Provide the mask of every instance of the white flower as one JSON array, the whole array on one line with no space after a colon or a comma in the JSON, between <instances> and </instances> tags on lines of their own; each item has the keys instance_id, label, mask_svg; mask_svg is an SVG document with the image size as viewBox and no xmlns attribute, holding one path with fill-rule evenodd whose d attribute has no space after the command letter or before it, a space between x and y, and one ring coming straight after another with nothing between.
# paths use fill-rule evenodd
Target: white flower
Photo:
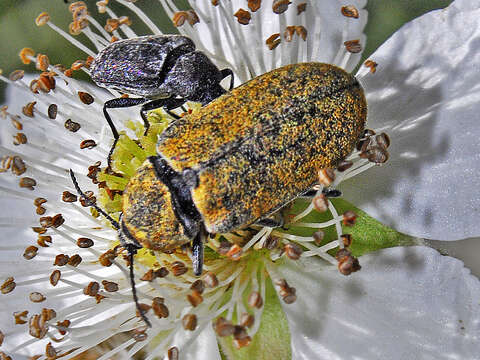
<instances>
[{"instance_id":1,"label":"white flower","mask_svg":"<svg viewBox=\"0 0 480 360\"><path fill-rule=\"evenodd\" d=\"M140 302L155 307L146 314L154 325L147 330L135 313L126 263L113 250L117 233L77 202L70 202L67 192L76 193L67 170L74 169L82 189L99 191L85 179L88 166L107 157L111 141L101 108L112 95L59 73L55 89L33 96L37 103L21 111L14 104L25 105L31 97L10 89L8 110L4 107L0 148L4 169L19 172L23 188L18 188L18 177L0 174L2 244L0 271L5 280L2 287L0 329L4 337L2 350L18 359L21 355L44 354L42 358L71 358L109 340L99 359L121 356L150 359L163 356L174 358L178 349L181 359L220 359L218 341L226 358L361 359L476 359L480 348L480 284L459 261L422 246L386 249L361 256L362 270L346 278L340 275L328 250L342 246L337 239L321 247L316 246L310 230L331 225L340 239L342 215L336 213L343 203L328 204L334 221L316 217L309 221L311 206L293 220L302 229L292 233L258 227L255 235L246 231L223 236L231 242L244 238L240 246L230 246L228 256L207 255L203 283L182 268L188 263L188 251L171 254L142 252L136 259L136 279ZM454 240L480 235L474 224L479 212L478 139L480 127L476 114L479 108L476 42L480 39L480 10L475 1L462 1L428 14L404 26L371 56L370 68L362 66L356 76L364 88L369 104L368 127L387 132L393 138L388 164L374 167L357 152L348 157L356 163L336 179L346 198L390 226L415 237ZM180 12L170 0L159 0L169 16L179 25L179 31L187 35L219 66L234 69L237 85L265 72L290 63L313 61L332 63L351 71L358 65L366 20L365 1L351 1L347 8L334 1L274 1L254 11L257 1L248 1L250 18L238 8L248 9L246 1L189 1L200 21L194 25L194 12ZM98 175L110 190L121 189L130 173L153 147L162 123L154 124L150 136L143 137L137 123L129 123L127 133L142 145L121 137L119 158L129 156L132 162L122 169L125 179L109 173ZM94 52L63 32L65 36L92 57L110 41L110 35L76 2L73 31L82 31L96 47ZM294 262L298 249L293 245L288 258L277 247L267 246L273 234L283 245L302 244L302 257ZM135 37L126 19L111 24L114 37ZM360 227L371 242L375 230L382 237L391 233L367 219ZM138 108L111 111L117 123L138 118ZM154 34L161 32L131 1L117 0L141 17ZM108 212L116 213L119 197L107 201L104 189L97 195ZM53 86L45 75L29 87ZM10 81L13 88L29 89L25 79ZM223 247L219 237L208 242L214 251ZM95 142L92 149L78 148L86 138ZM105 2L99 2L99 9L116 18ZM368 243L367 250L386 247L381 237L377 246ZM32 211L32 200L37 214L53 215L40 221ZM232 346L232 337L218 337L232 332L239 350ZM29 320L30 324L13 326L13 320ZM29 310L28 314L12 316L11 312ZM234 261L236 249L245 255ZM20 145L11 146L12 134ZM146 273L153 281L139 280ZM230 322L246 325L233 328ZM216 320L221 314L228 321ZM89 172L95 178L95 166ZM216 335L211 324L216 321Z\"/></svg>"}]
</instances>

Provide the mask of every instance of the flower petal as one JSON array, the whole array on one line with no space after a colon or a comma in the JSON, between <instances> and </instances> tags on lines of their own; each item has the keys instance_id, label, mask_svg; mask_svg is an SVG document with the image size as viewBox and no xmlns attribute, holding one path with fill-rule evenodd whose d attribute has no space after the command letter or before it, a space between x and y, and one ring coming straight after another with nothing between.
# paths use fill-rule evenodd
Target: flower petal
<instances>
[{"instance_id":1,"label":"flower petal","mask_svg":"<svg viewBox=\"0 0 480 360\"><path fill-rule=\"evenodd\" d=\"M294 304L284 306L292 335L292 349L293 359L414 359L433 359L446 358L477 359L480 339L480 283L459 260L441 255L435 250L425 247L389 248L361 258L363 270L346 278L331 270L308 272L292 263L280 270L290 285L296 287L298 298Z\"/></svg>"},{"instance_id":2,"label":"flower petal","mask_svg":"<svg viewBox=\"0 0 480 360\"><path fill-rule=\"evenodd\" d=\"M478 117L480 106L479 78L478 66L480 55L477 50L480 39L480 10L463 10L451 5L448 9L431 12L409 23L396 33L372 55L371 59L378 63L377 73L371 74L363 67L358 75L367 95L369 110L368 127L388 132L392 139L391 158L385 166L373 169L358 177L344 189L345 197L384 223L410 235L441 240L454 240L480 235L476 220L480 215L480 194L477 190L480 185L480 147L478 139L480 128Z\"/></svg>"},{"instance_id":3,"label":"flower petal","mask_svg":"<svg viewBox=\"0 0 480 360\"><path fill-rule=\"evenodd\" d=\"M179 358L183 359L214 360L221 360L220 354L216 337L212 327L210 323L208 323L199 335L194 336L194 341L190 343L186 349L184 344L188 342L189 334L184 332L178 332L172 343L173 346L179 344L180 351Z\"/></svg>"}]
</instances>

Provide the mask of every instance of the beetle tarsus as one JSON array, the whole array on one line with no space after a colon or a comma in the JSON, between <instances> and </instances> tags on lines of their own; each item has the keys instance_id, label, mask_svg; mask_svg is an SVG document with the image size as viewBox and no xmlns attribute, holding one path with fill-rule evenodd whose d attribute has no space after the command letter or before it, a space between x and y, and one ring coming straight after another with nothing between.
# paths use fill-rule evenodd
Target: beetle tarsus
<instances>
[{"instance_id":1,"label":"beetle tarsus","mask_svg":"<svg viewBox=\"0 0 480 360\"><path fill-rule=\"evenodd\" d=\"M204 247L203 240L204 236L203 231L200 231L197 235L193 240L192 245L192 261L193 271L196 276L200 276L201 275L203 270L204 252Z\"/></svg>"},{"instance_id":2,"label":"beetle tarsus","mask_svg":"<svg viewBox=\"0 0 480 360\"><path fill-rule=\"evenodd\" d=\"M142 310L140 306L136 289L135 281L134 276L134 269L133 264L134 260L134 256L137 252L138 247L136 245L132 244L127 244L126 247L127 252L128 250L130 276L130 280L132 291L133 298L136 306L137 311L139 312L140 316L145 323L148 327L152 327L151 323L145 315L144 311Z\"/></svg>"}]
</instances>

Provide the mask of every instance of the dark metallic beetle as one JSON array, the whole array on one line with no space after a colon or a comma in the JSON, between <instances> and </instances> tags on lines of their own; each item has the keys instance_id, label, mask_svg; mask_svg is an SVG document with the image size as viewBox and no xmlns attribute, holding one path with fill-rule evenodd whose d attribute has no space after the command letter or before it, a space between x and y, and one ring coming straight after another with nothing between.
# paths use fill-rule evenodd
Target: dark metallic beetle
<instances>
[{"instance_id":1,"label":"dark metallic beetle","mask_svg":"<svg viewBox=\"0 0 480 360\"><path fill-rule=\"evenodd\" d=\"M136 95L140 98L118 98L107 101L104 105L103 112L116 141L119 135L107 111L108 108L118 108L129 107L143 104L140 112L145 125L145 133L149 127L146 112L150 110L162 107L172 115L177 116L169 111L179 107L187 101L195 101L204 105L226 92L219 84L226 76L231 76L230 88L233 88L233 72L229 69L219 70L209 59L206 55L199 51L195 51L195 45L188 37L177 35L155 35L115 41L99 52L92 63L90 69L91 78L98 86L114 89L127 94Z\"/></svg>"},{"instance_id":2,"label":"dark metallic beetle","mask_svg":"<svg viewBox=\"0 0 480 360\"><path fill-rule=\"evenodd\" d=\"M203 244L206 234L225 233L256 223L272 226L278 225L270 217L275 212L309 190L318 181L317 173L320 168L334 168L351 153L364 130L367 108L363 90L354 76L335 66L321 63L306 63L285 66L262 75L219 97L197 111L174 121L160 135L157 146L157 156L149 157L127 184L122 197L122 216L116 225L121 241L129 251L132 262L135 250L142 247L158 251L167 251L192 242L194 274L200 275L202 271ZM75 181L76 189L82 194Z\"/></svg>"}]
</instances>

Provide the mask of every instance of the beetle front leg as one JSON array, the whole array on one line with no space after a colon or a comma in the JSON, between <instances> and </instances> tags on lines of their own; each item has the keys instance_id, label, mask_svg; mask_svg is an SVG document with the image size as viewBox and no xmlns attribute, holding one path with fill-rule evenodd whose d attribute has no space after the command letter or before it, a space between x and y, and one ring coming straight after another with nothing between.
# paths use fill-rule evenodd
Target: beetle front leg
<instances>
[{"instance_id":1,"label":"beetle front leg","mask_svg":"<svg viewBox=\"0 0 480 360\"><path fill-rule=\"evenodd\" d=\"M200 276L203 270L204 254L204 241L206 237L205 231L201 230L194 238L192 244L192 261L193 271L196 276Z\"/></svg>"},{"instance_id":2,"label":"beetle front leg","mask_svg":"<svg viewBox=\"0 0 480 360\"><path fill-rule=\"evenodd\" d=\"M149 124L147 116L148 111L163 107L166 112L175 119L179 119L179 116L170 111L183 105L187 101L182 98L169 98L165 98L153 100L146 103L141 107L141 115L144 122L145 128L144 136L147 134L149 128Z\"/></svg>"},{"instance_id":3,"label":"beetle front leg","mask_svg":"<svg viewBox=\"0 0 480 360\"><path fill-rule=\"evenodd\" d=\"M234 85L234 74L232 70L227 68L220 71L220 72L222 76L221 80L225 79L226 77L231 76L230 87L229 85L229 90L232 90Z\"/></svg>"}]
</instances>

